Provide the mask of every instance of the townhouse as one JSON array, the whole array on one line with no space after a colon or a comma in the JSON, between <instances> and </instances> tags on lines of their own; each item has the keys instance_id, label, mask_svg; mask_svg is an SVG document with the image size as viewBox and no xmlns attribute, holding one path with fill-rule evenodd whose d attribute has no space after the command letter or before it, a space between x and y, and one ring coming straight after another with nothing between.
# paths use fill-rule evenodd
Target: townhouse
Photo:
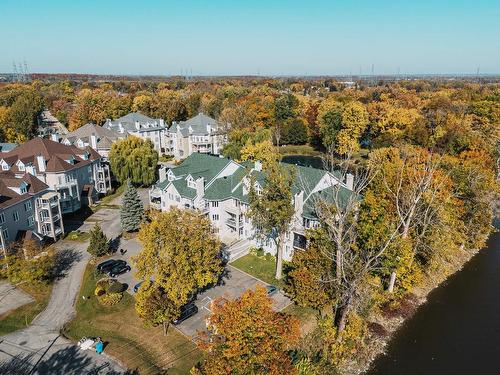
<instances>
[{"instance_id":1,"label":"townhouse","mask_svg":"<svg viewBox=\"0 0 500 375\"><path fill-rule=\"evenodd\" d=\"M46 236L54 241L64 234L64 228L58 194L50 190L48 185L29 173L17 174L11 171L2 171L0 175L0 248L3 256L7 254L7 250L12 242L26 238L32 238L41 242Z\"/></svg>"},{"instance_id":2,"label":"townhouse","mask_svg":"<svg viewBox=\"0 0 500 375\"><path fill-rule=\"evenodd\" d=\"M176 207L196 210L209 217L222 242L228 245L240 241L247 241L249 246L257 246L272 254L276 253L274 242L270 239L263 240L256 238L254 228L248 215L250 186L253 181L257 194L265 185L265 173L260 162L250 162L238 163L230 159L194 152L177 167L160 169L160 179L149 191L151 207L163 211ZM335 193L347 198L352 193L352 176L347 176L347 181L342 181L341 177L324 170L282 163L291 168L296 168L296 179L292 187L294 211L294 215L284 246L284 260L291 260L294 249L304 249L306 242L305 231L318 225L318 220L315 214L315 203L320 199L331 199Z\"/></svg>"},{"instance_id":3,"label":"townhouse","mask_svg":"<svg viewBox=\"0 0 500 375\"><path fill-rule=\"evenodd\" d=\"M227 141L227 135L223 127L214 119L200 112L199 114L186 121L177 122L173 122L167 133L168 138L166 148L166 152L171 155L177 160L185 159L193 153L198 153L219 154L223 146Z\"/></svg>"},{"instance_id":4,"label":"townhouse","mask_svg":"<svg viewBox=\"0 0 500 375\"><path fill-rule=\"evenodd\" d=\"M168 130L163 119L154 119L137 112L131 113L115 120L107 119L102 128L112 130L124 136L128 134L139 137L145 140L148 139L152 142L156 151L160 154L166 153L166 139Z\"/></svg>"},{"instance_id":5,"label":"townhouse","mask_svg":"<svg viewBox=\"0 0 500 375\"><path fill-rule=\"evenodd\" d=\"M84 150L86 147L90 147L96 151L101 155L103 161L107 161L108 159L112 144L116 141L127 137L127 134L119 133L115 131L92 123L88 123L79 128L74 131L64 135L53 134L50 138L54 141L62 143L66 145L72 145Z\"/></svg>"},{"instance_id":6,"label":"townhouse","mask_svg":"<svg viewBox=\"0 0 500 375\"><path fill-rule=\"evenodd\" d=\"M101 161L102 157L90 147L80 148L59 143L48 139L35 138L7 152L0 152L0 171L11 171L17 178L27 173L35 177L47 185L51 191L57 192L61 207L62 213L69 213L77 211L83 205L92 204L101 194L105 194L110 190L111 182L109 176Z\"/></svg>"}]
</instances>

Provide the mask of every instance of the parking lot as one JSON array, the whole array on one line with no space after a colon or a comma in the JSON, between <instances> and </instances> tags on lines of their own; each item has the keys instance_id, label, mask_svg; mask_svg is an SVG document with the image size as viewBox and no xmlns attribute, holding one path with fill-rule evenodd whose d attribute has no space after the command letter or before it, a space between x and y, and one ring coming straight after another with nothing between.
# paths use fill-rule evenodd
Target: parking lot
<instances>
[{"instance_id":1,"label":"parking lot","mask_svg":"<svg viewBox=\"0 0 500 375\"><path fill-rule=\"evenodd\" d=\"M245 290L254 288L258 285L264 286L268 284L230 265L226 266L226 274L221 285L216 286L205 291L197 296L195 303L198 308L198 313L176 326L186 336L191 337L199 331L206 329L205 322L206 317L210 314L210 303L214 300L220 297L224 297L233 299L239 297ZM140 245L136 239L122 241L120 248L126 249L126 253L122 256L118 252L114 258L126 260L132 268L132 271L119 276L119 281L128 285L128 292L134 295L133 286L140 281L135 276L135 272L131 257L139 253L140 249ZM292 302L279 291L271 297L274 302L274 308L278 311L282 310Z\"/></svg>"}]
</instances>

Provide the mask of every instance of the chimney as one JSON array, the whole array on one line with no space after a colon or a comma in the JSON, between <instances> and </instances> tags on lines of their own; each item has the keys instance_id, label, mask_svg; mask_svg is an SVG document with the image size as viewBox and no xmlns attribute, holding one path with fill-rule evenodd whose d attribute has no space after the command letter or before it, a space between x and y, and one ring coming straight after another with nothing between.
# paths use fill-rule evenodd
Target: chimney
<instances>
[{"instance_id":1,"label":"chimney","mask_svg":"<svg viewBox=\"0 0 500 375\"><path fill-rule=\"evenodd\" d=\"M90 144L92 149L97 150L97 138L95 134L93 132L90 137Z\"/></svg>"},{"instance_id":2,"label":"chimney","mask_svg":"<svg viewBox=\"0 0 500 375\"><path fill-rule=\"evenodd\" d=\"M39 155L35 158L37 159L38 169L41 172L45 172L46 168L45 160L43 156L44 155Z\"/></svg>"},{"instance_id":3,"label":"chimney","mask_svg":"<svg viewBox=\"0 0 500 375\"><path fill-rule=\"evenodd\" d=\"M34 176L36 176L36 174L35 167L32 165L27 165L25 168L26 172Z\"/></svg>"},{"instance_id":4,"label":"chimney","mask_svg":"<svg viewBox=\"0 0 500 375\"><path fill-rule=\"evenodd\" d=\"M159 120L160 127L164 127L164 120L162 119Z\"/></svg>"},{"instance_id":5,"label":"chimney","mask_svg":"<svg viewBox=\"0 0 500 375\"><path fill-rule=\"evenodd\" d=\"M165 166L163 166L159 168L159 181L160 183L166 180L167 178L166 171L167 173L167 167Z\"/></svg>"},{"instance_id":6,"label":"chimney","mask_svg":"<svg viewBox=\"0 0 500 375\"><path fill-rule=\"evenodd\" d=\"M294 199L294 207L296 215L300 217L302 215L303 211L303 204L304 192L301 190L299 193L295 194Z\"/></svg>"},{"instance_id":7,"label":"chimney","mask_svg":"<svg viewBox=\"0 0 500 375\"><path fill-rule=\"evenodd\" d=\"M139 121L135 121L135 126L137 130L140 130L140 125Z\"/></svg>"},{"instance_id":8,"label":"chimney","mask_svg":"<svg viewBox=\"0 0 500 375\"><path fill-rule=\"evenodd\" d=\"M211 131L211 128L209 124L207 124L207 131L210 135Z\"/></svg>"},{"instance_id":9,"label":"chimney","mask_svg":"<svg viewBox=\"0 0 500 375\"><path fill-rule=\"evenodd\" d=\"M261 161L257 161L259 160L255 161L254 168L255 171L262 171L262 165Z\"/></svg>"},{"instance_id":10,"label":"chimney","mask_svg":"<svg viewBox=\"0 0 500 375\"><path fill-rule=\"evenodd\" d=\"M196 180L196 187L197 197L199 198L203 198L204 196L204 179L205 178L201 177Z\"/></svg>"},{"instance_id":11,"label":"chimney","mask_svg":"<svg viewBox=\"0 0 500 375\"><path fill-rule=\"evenodd\" d=\"M51 140L55 142L59 142L59 138L57 133L52 133L51 136Z\"/></svg>"},{"instance_id":12,"label":"chimney","mask_svg":"<svg viewBox=\"0 0 500 375\"><path fill-rule=\"evenodd\" d=\"M354 175L350 173L347 173L346 178L346 185L348 189L352 191L354 187Z\"/></svg>"}]
</instances>

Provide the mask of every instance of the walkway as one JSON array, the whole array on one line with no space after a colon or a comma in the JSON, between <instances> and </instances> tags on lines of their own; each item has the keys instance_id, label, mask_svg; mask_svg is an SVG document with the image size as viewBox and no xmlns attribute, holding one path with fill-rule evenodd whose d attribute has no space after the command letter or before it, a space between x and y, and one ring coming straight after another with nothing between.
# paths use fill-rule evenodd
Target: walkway
<instances>
[{"instance_id":1,"label":"walkway","mask_svg":"<svg viewBox=\"0 0 500 375\"><path fill-rule=\"evenodd\" d=\"M69 241L61 241L56 244L58 249L61 277L55 282L52 294L46 309L36 317L30 326L25 329L0 337L0 374L21 374L26 373L43 375L48 374L79 374L86 373L105 374L124 374L123 369L110 358L105 355L99 355L91 351L81 351L67 339L61 337L59 333L65 323L71 320L75 312L74 307L86 266L90 258L86 251L87 243L81 243ZM119 210L109 210L101 225L108 238L116 238L119 234ZM22 373L21 368L28 370ZM35 371L30 373L35 366Z\"/></svg>"}]
</instances>

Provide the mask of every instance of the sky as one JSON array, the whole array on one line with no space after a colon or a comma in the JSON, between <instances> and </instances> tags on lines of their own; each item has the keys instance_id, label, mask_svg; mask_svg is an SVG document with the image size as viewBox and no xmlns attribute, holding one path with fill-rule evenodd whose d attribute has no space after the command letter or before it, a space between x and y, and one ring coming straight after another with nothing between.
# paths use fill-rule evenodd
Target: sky
<instances>
[{"instance_id":1,"label":"sky","mask_svg":"<svg viewBox=\"0 0 500 375\"><path fill-rule=\"evenodd\" d=\"M370 74L402 74L475 74L478 68L482 74L500 74L500 0L401 0L397 1L377 0L251 0L135 0L0 0L0 72L13 72L12 63L26 61L30 72L159 75L187 74L192 75L323 75Z\"/></svg>"}]
</instances>

